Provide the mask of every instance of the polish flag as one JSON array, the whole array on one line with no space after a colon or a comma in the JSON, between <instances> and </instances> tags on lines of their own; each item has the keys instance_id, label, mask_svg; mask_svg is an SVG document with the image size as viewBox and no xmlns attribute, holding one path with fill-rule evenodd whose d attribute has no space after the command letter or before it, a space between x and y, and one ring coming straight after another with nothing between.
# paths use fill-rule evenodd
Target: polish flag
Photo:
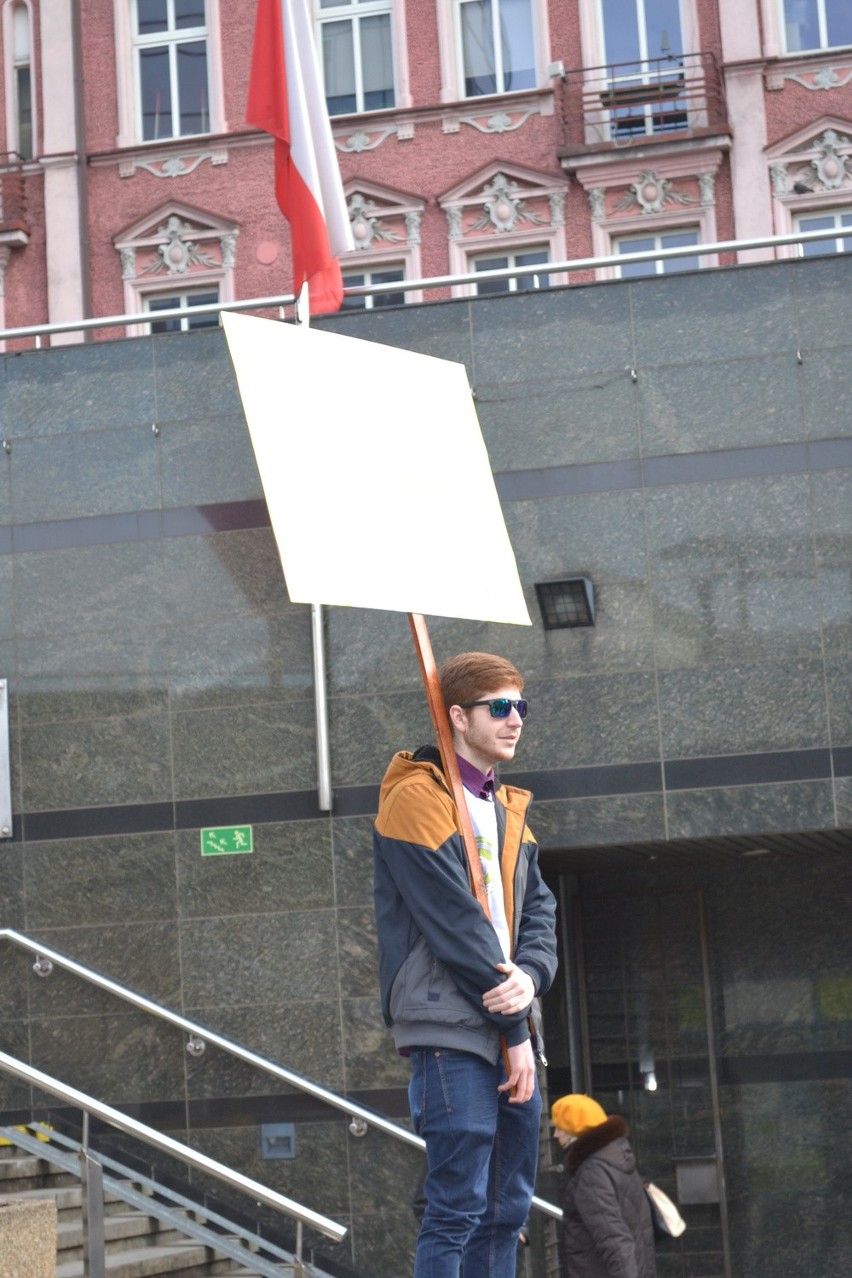
<instances>
[{"instance_id":1,"label":"polish flag","mask_svg":"<svg viewBox=\"0 0 852 1278\"><path fill-rule=\"evenodd\" d=\"M295 293L308 281L311 314L319 314L339 310L343 294L339 255L354 247L330 124L323 93L309 7L310 0L258 0L247 108L247 123L273 135L275 142L275 184L277 203L290 223Z\"/></svg>"}]
</instances>

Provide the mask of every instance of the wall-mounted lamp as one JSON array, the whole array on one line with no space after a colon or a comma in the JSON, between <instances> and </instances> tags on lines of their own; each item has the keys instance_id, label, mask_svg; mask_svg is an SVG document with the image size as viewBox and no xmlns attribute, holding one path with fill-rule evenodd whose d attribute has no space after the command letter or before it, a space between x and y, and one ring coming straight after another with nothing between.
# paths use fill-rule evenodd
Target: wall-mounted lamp
<instances>
[{"instance_id":1,"label":"wall-mounted lamp","mask_svg":"<svg viewBox=\"0 0 852 1278\"><path fill-rule=\"evenodd\" d=\"M591 626L595 626L595 607L593 582L587 577L574 577L534 584L545 630Z\"/></svg>"}]
</instances>

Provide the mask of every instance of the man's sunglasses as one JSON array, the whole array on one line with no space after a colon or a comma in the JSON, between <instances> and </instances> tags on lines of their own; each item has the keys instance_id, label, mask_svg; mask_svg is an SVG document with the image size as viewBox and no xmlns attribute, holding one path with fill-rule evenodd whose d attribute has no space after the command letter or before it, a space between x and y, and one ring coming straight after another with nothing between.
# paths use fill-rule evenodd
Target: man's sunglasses
<instances>
[{"instance_id":1,"label":"man's sunglasses","mask_svg":"<svg viewBox=\"0 0 852 1278\"><path fill-rule=\"evenodd\" d=\"M528 703L525 699L513 700L506 698L495 698L490 700L481 700L464 703L460 703L461 708L471 708L479 706L485 706L489 707L491 718L506 719L510 715L512 708L516 709L519 716L522 720L527 716Z\"/></svg>"}]
</instances>

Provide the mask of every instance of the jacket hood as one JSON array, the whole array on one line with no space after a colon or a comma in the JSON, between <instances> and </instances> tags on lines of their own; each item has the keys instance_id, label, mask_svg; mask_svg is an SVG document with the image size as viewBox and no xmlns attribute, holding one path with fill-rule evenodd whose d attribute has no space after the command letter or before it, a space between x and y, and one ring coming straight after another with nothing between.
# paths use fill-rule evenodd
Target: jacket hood
<instances>
[{"instance_id":1,"label":"jacket hood","mask_svg":"<svg viewBox=\"0 0 852 1278\"><path fill-rule=\"evenodd\" d=\"M618 1116L612 1116L603 1123L588 1129L567 1149L564 1163L567 1174L573 1175L586 1159L597 1154L617 1169L627 1172L633 1171L636 1166L635 1156L627 1140L629 1128L624 1119Z\"/></svg>"}]
</instances>

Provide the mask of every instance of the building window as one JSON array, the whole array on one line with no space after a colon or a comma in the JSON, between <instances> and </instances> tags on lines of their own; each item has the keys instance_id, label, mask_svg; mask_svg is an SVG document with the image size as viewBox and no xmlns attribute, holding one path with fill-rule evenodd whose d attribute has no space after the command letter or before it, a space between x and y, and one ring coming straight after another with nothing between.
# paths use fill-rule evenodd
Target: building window
<instances>
[{"instance_id":1,"label":"building window","mask_svg":"<svg viewBox=\"0 0 852 1278\"><path fill-rule=\"evenodd\" d=\"M648 235L625 237L614 240L613 247L619 257L626 257L632 254L693 246L699 243L698 230L684 230ZM619 278L635 278L700 269L700 260L698 256L687 255L683 257L630 263L626 261L619 262L617 272Z\"/></svg>"},{"instance_id":2,"label":"building window","mask_svg":"<svg viewBox=\"0 0 852 1278\"><path fill-rule=\"evenodd\" d=\"M491 253L478 255L470 258L470 265L475 272L486 272L511 268L534 267L548 262L549 255L547 247L538 247L495 254ZM478 281L475 287L477 295L490 295L518 291L527 291L551 286L548 272L531 271L528 273L507 278Z\"/></svg>"},{"instance_id":3,"label":"building window","mask_svg":"<svg viewBox=\"0 0 852 1278\"><path fill-rule=\"evenodd\" d=\"M373 269L354 271L344 270L343 275L344 288L374 285L392 284L404 280L405 276L404 267L400 266L384 266ZM344 297L341 310L354 310L380 308L405 304L405 292L389 290L385 292Z\"/></svg>"},{"instance_id":4,"label":"building window","mask_svg":"<svg viewBox=\"0 0 852 1278\"><path fill-rule=\"evenodd\" d=\"M215 305L219 300L218 288L199 290L188 290L165 294L147 295L144 300L144 311L152 313L180 308L188 308ZM147 329L152 334L190 331L218 326L218 314L198 314L151 321Z\"/></svg>"},{"instance_id":5,"label":"building window","mask_svg":"<svg viewBox=\"0 0 852 1278\"><path fill-rule=\"evenodd\" d=\"M318 20L326 100L330 116L394 108L396 104L391 16L392 0L318 0Z\"/></svg>"},{"instance_id":6,"label":"building window","mask_svg":"<svg viewBox=\"0 0 852 1278\"><path fill-rule=\"evenodd\" d=\"M536 63L532 0L456 0L457 41L461 62L461 94L464 98L533 89L536 84Z\"/></svg>"},{"instance_id":7,"label":"building window","mask_svg":"<svg viewBox=\"0 0 852 1278\"><path fill-rule=\"evenodd\" d=\"M31 160L34 154L31 57L31 27L29 10L23 3L16 3L13 9L13 69L15 112L15 149L23 160Z\"/></svg>"},{"instance_id":8,"label":"building window","mask_svg":"<svg viewBox=\"0 0 852 1278\"><path fill-rule=\"evenodd\" d=\"M601 95L602 104L607 108L613 137L618 138L682 130L688 127L686 100L684 96L683 41L679 0L601 0L603 27L604 60L609 69L606 89Z\"/></svg>"},{"instance_id":9,"label":"building window","mask_svg":"<svg viewBox=\"0 0 852 1278\"><path fill-rule=\"evenodd\" d=\"M801 244L797 247L801 256L810 257L852 252L852 210L839 210L811 215L801 215L795 218L795 229L802 232L837 229L838 237Z\"/></svg>"},{"instance_id":10,"label":"building window","mask_svg":"<svg viewBox=\"0 0 852 1278\"><path fill-rule=\"evenodd\" d=\"M134 0L132 34L139 127L138 136L145 142L210 132L211 124L208 72L208 38L204 0Z\"/></svg>"},{"instance_id":11,"label":"building window","mask_svg":"<svg viewBox=\"0 0 852 1278\"><path fill-rule=\"evenodd\" d=\"M852 6L848 0L781 0L785 51L791 53L852 45Z\"/></svg>"}]
</instances>

